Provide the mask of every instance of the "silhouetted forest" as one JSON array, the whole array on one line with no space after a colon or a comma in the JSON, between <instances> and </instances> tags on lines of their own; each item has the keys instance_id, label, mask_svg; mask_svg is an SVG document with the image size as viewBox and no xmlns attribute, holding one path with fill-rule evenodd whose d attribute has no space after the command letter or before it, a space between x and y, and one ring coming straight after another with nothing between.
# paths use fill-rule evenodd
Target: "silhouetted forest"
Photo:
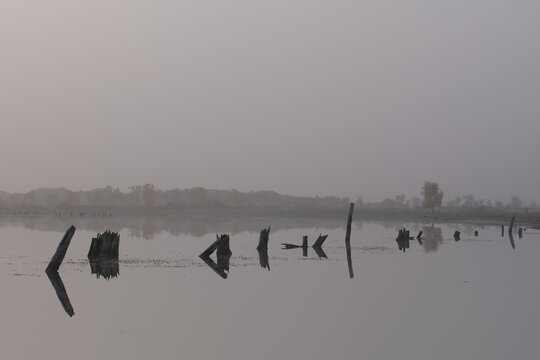
<instances>
[{"instance_id":1,"label":"silhouetted forest","mask_svg":"<svg viewBox=\"0 0 540 360\"><path fill-rule=\"evenodd\" d=\"M216 190L200 188L161 190L149 183L142 186L132 186L126 193L110 186L87 191L73 191L63 188L52 189L48 188L35 190L25 193L14 193L0 192L0 212L5 215L33 215L54 214L60 216L109 216L120 214L155 214L175 212L208 213L241 213L262 215L305 216L345 216L351 199L344 197L329 196L321 197L304 197L285 195L272 191L241 192L236 190ZM405 214L412 216L440 216L444 217L459 216L504 216L510 213L528 214L532 215L540 213L538 208L534 202L525 207L520 197L514 196L509 203L504 204L499 201L493 203L488 200L476 199L472 194L456 197L445 203L433 214L422 206L422 199L417 196L410 198L400 195L379 202L364 203L360 197L354 201L358 212L367 216L401 216Z\"/></svg>"}]
</instances>

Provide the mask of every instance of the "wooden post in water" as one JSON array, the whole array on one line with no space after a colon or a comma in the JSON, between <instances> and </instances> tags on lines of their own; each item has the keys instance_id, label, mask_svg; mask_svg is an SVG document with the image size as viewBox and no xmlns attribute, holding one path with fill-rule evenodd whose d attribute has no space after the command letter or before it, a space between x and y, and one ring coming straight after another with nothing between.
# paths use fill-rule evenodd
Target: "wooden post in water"
<instances>
[{"instance_id":1,"label":"wooden post in water","mask_svg":"<svg viewBox=\"0 0 540 360\"><path fill-rule=\"evenodd\" d=\"M51 259L45 271L51 272L58 271L59 268L64 258L72 238L75 232L76 228L72 225L66 232L59 244L55 253Z\"/></svg>"},{"instance_id":2,"label":"wooden post in water","mask_svg":"<svg viewBox=\"0 0 540 360\"><path fill-rule=\"evenodd\" d=\"M267 228L269 229L262 229L260 233L259 243L257 247L258 251L260 249L267 249L268 247L269 235L270 231L270 227Z\"/></svg>"},{"instance_id":3,"label":"wooden post in water","mask_svg":"<svg viewBox=\"0 0 540 360\"><path fill-rule=\"evenodd\" d=\"M345 241L347 254L347 258L349 273L350 279L354 278L354 274L352 265L351 248L350 243L351 229L352 219L354 208L354 203L351 202L350 205L349 212L347 220L347 224Z\"/></svg>"},{"instance_id":4,"label":"wooden post in water","mask_svg":"<svg viewBox=\"0 0 540 360\"><path fill-rule=\"evenodd\" d=\"M230 249L230 238L228 234L223 234L220 236L222 240L217 248L217 256L220 257L227 257L225 256L231 257L232 253Z\"/></svg>"},{"instance_id":5,"label":"wooden post in water","mask_svg":"<svg viewBox=\"0 0 540 360\"><path fill-rule=\"evenodd\" d=\"M515 216L512 216L512 217L509 227L508 232L511 233L512 233L513 229L514 222L515 220Z\"/></svg>"}]
</instances>

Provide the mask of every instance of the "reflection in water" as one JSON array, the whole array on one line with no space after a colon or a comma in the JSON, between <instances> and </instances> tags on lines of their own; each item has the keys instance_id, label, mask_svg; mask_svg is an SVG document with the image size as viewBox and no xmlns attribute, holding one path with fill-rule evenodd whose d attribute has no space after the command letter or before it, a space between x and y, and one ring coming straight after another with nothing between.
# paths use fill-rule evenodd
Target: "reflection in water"
<instances>
[{"instance_id":1,"label":"reflection in water","mask_svg":"<svg viewBox=\"0 0 540 360\"><path fill-rule=\"evenodd\" d=\"M437 251L438 247L443 241L441 228L432 226L430 227L423 227L423 231L425 235L424 240L424 252L433 252Z\"/></svg>"},{"instance_id":2,"label":"reflection in water","mask_svg":"<svg viewBox=\"0 0 540 360\"><path fill-rule=\"evenodd\" d=\"M509 230L508 233L511 245L513 249L515 249L515 245L513 235L511 230Z\"/></svg>"},{"instance_id":3,"label":"reflection in water","mask_svg":"<svg viewBox=\"0 0 540 360\"><path fill-rule=\"evenodd\" d=\"M259 262L261 267L267 269L270 271L269 259L268 254L268 249L266 248L257 248L257 250L259 254Z\"/></svg>"},{"instance_id":4,"label":"reflection in water","mask_svg":"<svg viewBox=\"0 0 540 360\"><path fill-rule=\"evenodd\" d=\"M89 262L92 274L96 274L97 279L101 276L108 280L112 278L116 278L119 274L119 263L118 259L97 258L89 259Z\"/></svg>"},{"instance_id":5,"label":"reflection in water","mask_svg":"<svg viewBox=\"0 0 540 360\"><path fill-rule=\"evenodd\" d=\"M322 248L323 247L318 247L312 246L313 249L319 257L319 258L324 259L322 258L326 259L328 258L326 254Z\"/></svg>"},{"instance_id":6,"label":"reflection in water","mask_svg":"<svg viewBox=\"0 0 540 360\"><path fill-rule=\"evenodd\" d=\"M261 224L271 224L272 230L276 231L299 228L319 228L334 229L343 228L343 222L338 218L312 217L284 217L242 216L238 217L222 215L187 214L179 217L177 213L173 213L151 216L139 216L85 217L74 218L41 216L37 217L0 217L0 227L7 226L23 226L29 229L36 230L62 232L72 223L80 230L96 232L109 228L121 231L125 228L130 236L150 240L163 231L176 236L181 235L187 235L201 237L211 233L216 233L229 228L232 235L246 231L259 233ZM358 228L362 227L362 222L355 222Z\"/></svg>"},{"instance_id":7,"label":"reflection in water","mask_svg":"<svg viewBox=\"0 0 540 360\"><path fill-rule=\"evenodd\" d=\"M397 236L396 241L398 245L399 250L405 252L410 246L410 233L408 230L404 229L400 229Z\"/></svg>"},{"instance_id":8,"label":"reflection in water","mask_svg":"<svg viewBox=\"0 0 540 360\"><path fill-rule=\"evenodd\" d=\"M60 276L57 271L45 271L53 287L62 306L68 315L71 317L74 315L74 311L69 299L64 285Z\"/></svg>"},{"instance_id":9,"label":"reflection in water","mask_svg":"<svg viewBox=\"0 0 540 360\"><path fill-rule=\"evenodd\" d=\"M226 280L228 276L225 270L228 272L229 268L229 263L230 255L228 256L222 256L217 258L218 264L215 263L212 258L208 256L200 255L200 258L213 270L221 277ZM220 267L219 264L223 265ZM224 266L226 266L226 269L223 267ZM227 258L225 259L222 258Z\"/></svg>"}]
</instances>

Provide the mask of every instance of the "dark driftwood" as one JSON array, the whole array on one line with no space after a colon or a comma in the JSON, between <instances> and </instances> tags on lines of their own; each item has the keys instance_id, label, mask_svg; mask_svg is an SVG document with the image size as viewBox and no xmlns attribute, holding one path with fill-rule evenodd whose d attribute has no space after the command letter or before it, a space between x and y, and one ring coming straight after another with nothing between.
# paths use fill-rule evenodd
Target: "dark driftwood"
<instances>
[{"instance_id":1,"label":"dark driftwood","mask_svg":"<svg viewBox=\"0 0 540 360\"><path fill-rule=\"evenodd\" d=\"M46 273L53 287L62 306L68 315L71 317L74 315L74 311L61 278L56 270L52 270L46 269Z\"/></svg>"},{"instance_id":2,"label":"dark driftwood","mask_svg":"<svg viewBox=\"0 0 540 360\"><path fill-rule=\"evenodd\" d=\"M215 251L216 251L224 239L225 239L223 235L216 235L216 241L213 243L205 250L200 254L200 257L208 257Z\"/></svg>"},{"instance_id":3,"label":"dark driftwood","mask_svg":"<svg viewBox=\"0 0 540 360\"><path fill-rule=\"evenodd\" d=\"M455 241L459 241L460 239L460 233L459 231L455 231L454 236Z\"/></svg>"},{"instance_id":4,"label":"dark driftwood","mask_svg":"<svg viewBox=\"0 0 540 360\"><path fill-rule=\"evenodd\" d=\"M324 235L320 234L319 236L312 246L314 248L318 248L322 247L323 243L324 243L328 236L329 235Z\"/></svg>"},{"instance_id":5,"label":"dark driftwood","mask_svg":"<svg viewBox=\"0 0 540 360\"><path fill-rule=\"evenodd\" d=\"M257 248L257 250L259 254L259 257L260 267L268 269L269 272L270 270L269 260L268 253L268 249L266 248Z\"/></svg>"},{"instance_id":6,"label":"dark driftwood","mask_svg":"<svg viewBox=\"0 0 540 360\"><path fill-rule=\"evenodd\" d=\"M351 248L350 243L351 229L352 219L354 208L354 203L350 203L349 214L348 213L347 224L345 242L346 246L349 275L351 279L354 278L354 273L352 265Z\"/></svg>"},{"instance_id":7,"label":"dark driftwood","mask_svg":"<svg viewBox=\"0 0 540 360\"><path fill-rule=\"evenodd\" d=\"M64 258L72 238L75 232L76 228L72 225L66 232L59 244L56 251L46 269L46 271L51 272L58 271L59 268Z\"/></svg>"},{"instance_id":8,"label":"dark driftwood","mask_svg":"<svg viewBox=\"0 0 540 360\"><path fill-rule=\"evenodd\" d=\"M259 243L257 247L257 249L267 249L268 247L269 235L270 231L270 227L267 228L269 229L265 229L261 230L260 234Z\"/></svg>"}]
</instances>

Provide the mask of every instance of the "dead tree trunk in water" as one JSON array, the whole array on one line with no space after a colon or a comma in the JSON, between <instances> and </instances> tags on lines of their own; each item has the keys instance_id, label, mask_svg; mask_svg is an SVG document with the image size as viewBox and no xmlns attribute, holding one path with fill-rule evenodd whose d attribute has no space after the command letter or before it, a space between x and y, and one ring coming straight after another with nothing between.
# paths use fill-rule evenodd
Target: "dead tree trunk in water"
<instances>
[{"instance_id":1,"label":"dead tree trunk in water","mask_svg":"<svg viewBox=\"0 0 540 360\"><path fill-rule=\"evenodd\" d=\"M72 225L66 232L59 244L55 253L51 259L45 271L53 272L58 270L64 258L72 238L75 232L76 228Z\"/></svg>"},{"instance_id":2,"label":"dead tree trunk in water","mask_svg":"<svg viewBox=\"0 0 540 360\"><path fill-rule=\"evenodd\" d=\"M514 232L513 231L513 227L515 219L515 216L513 216L510 223L508 231L510 233Z\"/></svg>"},{"instance_id":3,"label":"dead tree trunk in water","mask_svg":"<svg viewBox=\"0 0 540 360\"><path fill-rule=\"evenodd\" d=\"M216 235L216 241L213 243L205 250L200 254L200 257L208 257L215 251L219 248L222 242L223 240L224 242L224 236L222 235Z\"/></svg>"},{"instance_id":4,"label":"dead tree trunk in water","mask_svg":"<svg viewBox=\"0 0 540 360\"><path fill-rule=\"evenodd\" d=\"M230 238L228 234L223 234L222 233L221 238L222 239L217 248L217 256L220 257L229 257L233 254L232 253L230 249Z\"/></svg>"},{"instance_id":5,"label":"dead tree trunk in water","mask_svg":"<svg viewBox=\"0 0 540 360\"><path fill-rule=\"evenodd\" d=\"M260 235L259 243L257 247L258 250L263 249L267 249L268 247L269 235L270 231L270 227L267 228L269 229L265 229L261 230Z\"/></svg>"},{"instance_id":6,"label":"dead tree trunk in water","mask_svg":"<svg viewBox=\"0 0 540 360\"><path fill-rule=\"evenodd\" d=\"M348 213L347 223L346 236L345 241L347 254L347 258L349 273L350 279L354 278L354 274L352 264L351 250L350 241L351 231L352 219L354 208L354 203L350 203L349 214Z\"/></svg>"},{"instance_id":7,"label":"dead tree trunk in water","mask_svg":"<svg viewBox=\"0 0 540 360\"><path fill-rule=\"evenodd\" d=\"M99 258L97 257L107 258L118 259L119 251L119 239L120 237L118 233L107 230L102 234L98 233L96 238L92 238L92 240L88 255L88 259Z\"/></svg>"}]
</instances>

